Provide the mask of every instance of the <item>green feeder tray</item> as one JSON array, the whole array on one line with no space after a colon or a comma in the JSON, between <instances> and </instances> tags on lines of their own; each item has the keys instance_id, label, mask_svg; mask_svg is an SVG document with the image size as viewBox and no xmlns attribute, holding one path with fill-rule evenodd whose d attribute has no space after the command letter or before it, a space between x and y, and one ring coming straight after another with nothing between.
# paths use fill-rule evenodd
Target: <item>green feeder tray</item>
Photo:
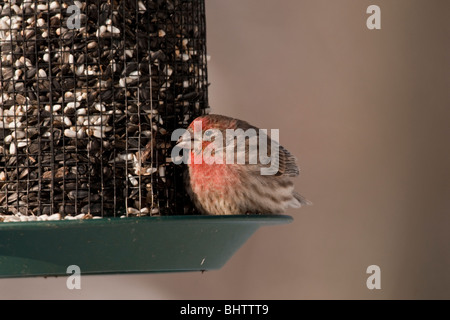
<instances>
[{"instance_id":1,"label":"green feeder tray","mask_svg":"<svg viewBox=\"0 0 450 320\"><path fill-rule=\"evenodd\" d=\"M243 215L241 216L171 216L128 218L109 218L74 221L10 222L0 224L0 277L16 277L68 275L67 268L72 265L78 266L83 274L106 274L212 270L221 268L260 226L287 224L292 221L292 217L284 215Z\"/></svg>"}]
</instances>

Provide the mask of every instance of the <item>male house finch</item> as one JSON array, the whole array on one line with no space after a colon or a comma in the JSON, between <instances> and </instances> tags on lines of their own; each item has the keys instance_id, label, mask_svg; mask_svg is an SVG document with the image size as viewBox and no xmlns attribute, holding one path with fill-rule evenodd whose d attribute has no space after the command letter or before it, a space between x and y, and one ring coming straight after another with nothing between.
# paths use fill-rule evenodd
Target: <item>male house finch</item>
<instances>
[{"instance_id":1,"label":"male house finch","mask_svg":"<svg viewBox=\"0 0 450 320\"><path fill-rule=\"evenodd\" d=\"M310 203L294 191L294 185L290 178L298 175L299 171L296 162L296 158L264 132L244 121L220 115L211 115L196 118L177 142L177 147L187 149L189 153L187 159L187 172L185 179L187 191L198 210L203 214L216 215L261 214L281 214L289 207L297 208ZM266 147L264 150L266 158L261 153L260 147ZM269 155L273 163L268 164ZM251 133L257 133L250 139ZM269 171L275 165L275 170ZM252 141L255 143L252 148Z\"/></svg>"}]
</instances>

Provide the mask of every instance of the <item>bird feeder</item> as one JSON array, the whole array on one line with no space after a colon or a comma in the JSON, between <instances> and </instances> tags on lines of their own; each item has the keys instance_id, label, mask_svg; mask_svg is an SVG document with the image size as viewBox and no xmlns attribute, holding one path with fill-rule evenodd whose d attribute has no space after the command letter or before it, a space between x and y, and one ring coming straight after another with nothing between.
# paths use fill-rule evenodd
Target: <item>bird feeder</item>
<instances>
[{"instance_id":1,"label":"bird feeder","mask_svg":"<svg viewBox=\"0 0 450 320\"><path fill-rule=\"evenodd\" d=\"M54 1L13 0L0 2L0 277L66 274L68 265L78 265L83 273L110 273L203 270L220 268L259 226L287 223L292 219L287 216L199 216L186 194L183 184L183 167L172 163L170 153L172 147L171 134L176 128L185 128L197 116L208 113L205 12L204 0L134 0Z\"/></svg>"}]
</instances>

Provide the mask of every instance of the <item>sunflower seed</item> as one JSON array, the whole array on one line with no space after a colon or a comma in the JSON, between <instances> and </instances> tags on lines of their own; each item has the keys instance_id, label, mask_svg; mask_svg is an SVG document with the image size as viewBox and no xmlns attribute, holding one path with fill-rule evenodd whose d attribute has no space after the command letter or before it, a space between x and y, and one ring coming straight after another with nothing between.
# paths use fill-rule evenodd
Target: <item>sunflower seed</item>
<instances>
[{"instance_id":1,"label":"sunflower seed","mask_svg":"<svg viewBox=\"0 0 450 320\"><path fill-rule=\"evenodd\" d=\"M72 130L73 129L65 129L64 132L64 136L71 138L76 138L77 136L77 132Z\"/></svg>"},{"instance_id":2,"label":"sunflower seed","mask_svg":"<svg viewBox=\"0 0 450 320\"><path fill-rule=\"evenodd\" d=\"M48 217L49 222L51 220L59 220L61 219L61 215L58 213L56 213L51 215Z\"/></svg>"}]
</instances>

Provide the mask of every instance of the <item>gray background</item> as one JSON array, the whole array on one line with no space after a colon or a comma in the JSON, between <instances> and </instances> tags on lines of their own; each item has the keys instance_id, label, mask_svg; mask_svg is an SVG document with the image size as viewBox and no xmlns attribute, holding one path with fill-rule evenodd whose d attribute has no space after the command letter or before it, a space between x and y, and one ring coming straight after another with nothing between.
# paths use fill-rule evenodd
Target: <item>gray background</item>
<instances>
[{"instance_id":1,"label":"gray background","mask_svg":"<svg viewBox=\"0 0 450 320\"><path fill-rule=\"evenodd\" d=\"M185 273L82 277L82 290L69 291L65 284L66 278L0 279L0 298L58 298L219 299L373 299L450 298L449 212L450 206L450 89L450 1L403 0L391 1L207 0L207 18L211 111L244 119L261 128L279 128L281 143L299 158L302 170L300 177L295 180L297 190L314 202L313 206L287 212L295 218L291 225L261 228L221 270L202 273ZM366 29L366 9L371 3L381 6L381 30ZM368 290L366 268L373 263L381 267L381 290Z\"/></svg>"}]
</instances>

